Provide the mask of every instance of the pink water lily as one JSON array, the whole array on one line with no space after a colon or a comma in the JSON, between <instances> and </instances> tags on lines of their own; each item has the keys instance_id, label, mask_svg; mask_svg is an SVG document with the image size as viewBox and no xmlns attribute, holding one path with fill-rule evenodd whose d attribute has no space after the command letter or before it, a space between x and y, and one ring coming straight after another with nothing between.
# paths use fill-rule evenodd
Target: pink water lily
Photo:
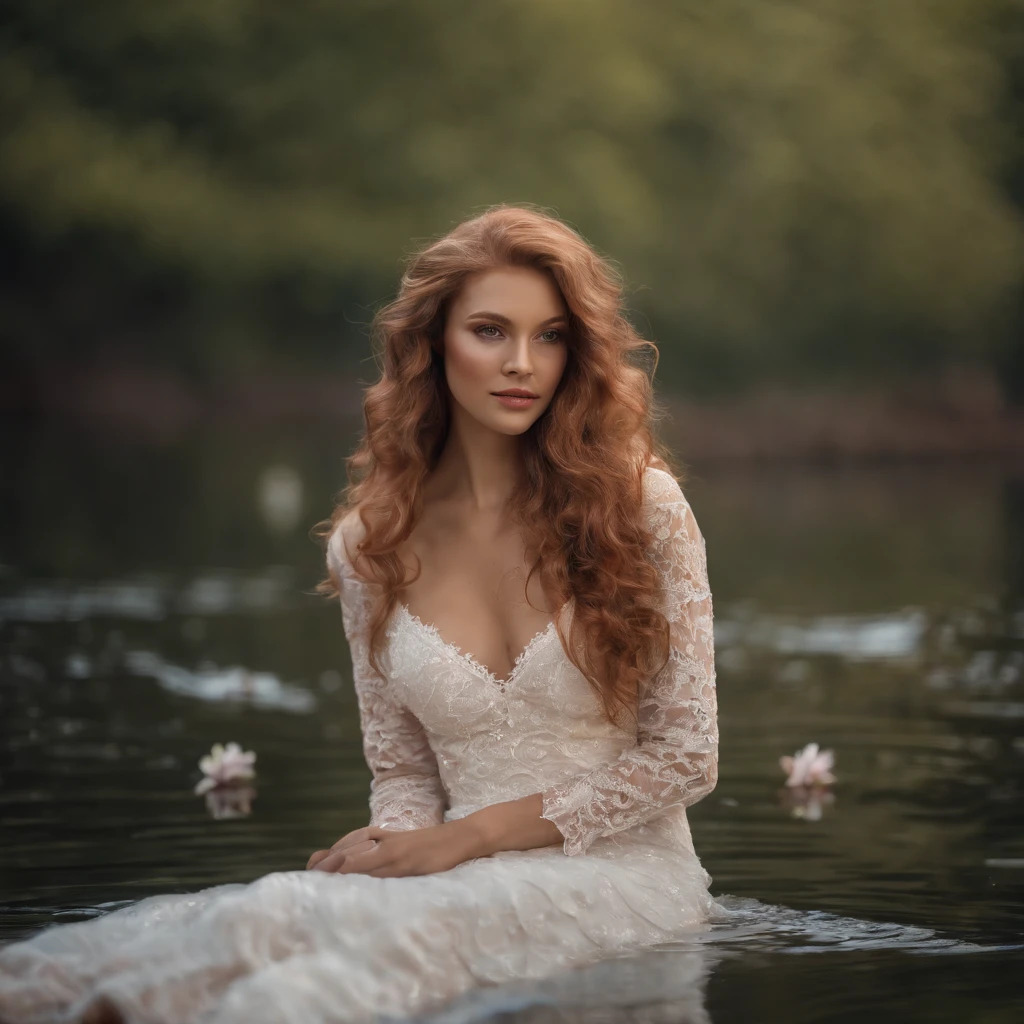
<instances>
[{"instance_id":1,"label":"pink water lily","mask_svg":"<svg viewBox=\"0 0 1024 1024\"><path fill-rule=\"evenodd\" d=\"M202 757L199 762L199 766L205 776L195 787L196 794L204 794L216 788L250 780L255 776L253 766L257 755L251 751L243 751L238 743L230 742L226 745L214 744L209 755Z\"/></svg>"},{"instance_id":2,"label":"pink water lily","mask_svg":"<svg viewBox=\"0 0 1024 1024\"><path fill-rule=\"evenodd\" d=\"M826 786L834 783L836 779L831 770L834 765L834 755L832 750L819 750L818 743L809 743L803 749L796 752L795 756L782 756L779 763L782 769L787 775L786 786L793 787Z\"/></svg>"}]
</instances>

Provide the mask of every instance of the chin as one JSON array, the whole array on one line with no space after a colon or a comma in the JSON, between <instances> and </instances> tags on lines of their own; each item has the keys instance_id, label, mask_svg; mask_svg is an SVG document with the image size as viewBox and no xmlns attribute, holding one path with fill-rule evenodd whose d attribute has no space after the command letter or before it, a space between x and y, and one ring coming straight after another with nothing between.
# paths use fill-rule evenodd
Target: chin
<instances>
[{"instance_id":1,"label":"chin","mask_svg":"<svg viewBox=\"0 0 1024 1024\"><path fill-rule=\"evenodd\" d=\"M493 410L487 410L488 414L474 417L481 425L497 433L513 436L517 436L526 433L537 421L542 415L544 410L529 416L513 413L507 416L495 415Z\"/></svg>"},{"instance_id":2,"label":"chin","mask_svg":"<svg viewBox=\"0 0 1024 1024\"><path fill-rule=\"evenodd\" d=\"M526 433L543 415L550 403L548 401L541 410L530 409L528 415L521 411L505 410L497 403L493 403L489 396L486 403L478 404L474 395L472 400L460 401L457 396L452 395L453 404L461 408L462 416L467 417L481 428L508 436L518 436Z\"/></svg>"},{"instance_id":3,"label":"chin","mask_svg":"<svg viewBox=\"0 0 1024 1024\"><path fill-rule=\"evenodd\" d=\"M534 424L539 417L534 417L527 421L523 419L513 423L488 421L486 425L495 432L504 434L510 436L517 436L526 433Z\"/></svg>"}]
</instances>

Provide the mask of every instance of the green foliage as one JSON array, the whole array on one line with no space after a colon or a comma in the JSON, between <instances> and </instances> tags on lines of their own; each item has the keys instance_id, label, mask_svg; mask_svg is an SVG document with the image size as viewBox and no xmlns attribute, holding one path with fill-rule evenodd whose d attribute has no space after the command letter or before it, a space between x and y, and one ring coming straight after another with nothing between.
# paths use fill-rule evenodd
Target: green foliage
<instances>
[{"instance_id":1,"label":"green foliage","mask_svg":"<svg viewBox=\"0 0 1024 1024\"><path fill-rule=\"evenodd\" d=\"M326 329L344 335L353 363L366 355L365 333L342 322L363 319L395 286L400 258L411 246L496 201L530 201L557 211L624 267L637 315L666 351L663 371L705 387L739 386L764 377L913 371L953 359L991 360L1005 349L1024 262L1024 225L1006 185L1024 158L1011 127L1023 99L1007 76L1023 57L1021 0L645 0L501 0L493 3L294 0L177 0L172 4L15 0L1 38L0 99L7 114L0 144L0 207L22 241L17 268L34 286L3 300L17 311L2 341L9 351L46 351L47 319L23 311L83 274L105 298L90 336L121 317L126 297L159 285L176 327L162 341L165 358L223 372L244 360L301 356L323 362ZM185 324L201 325L209 343L185 342Z\"/></svg>"}]
</instances>

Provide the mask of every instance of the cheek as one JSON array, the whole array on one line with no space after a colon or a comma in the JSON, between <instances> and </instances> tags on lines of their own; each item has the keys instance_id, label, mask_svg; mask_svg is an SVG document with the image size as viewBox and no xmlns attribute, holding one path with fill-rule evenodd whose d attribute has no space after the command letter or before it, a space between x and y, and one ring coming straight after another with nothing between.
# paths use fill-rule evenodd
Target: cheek
<instances>
[{"instance_id":1,"label":"cheek","mask_svg":"<svg viewBox=\"0 0 1024 1024\"><path fill-rule=\"evenodd\" d=\"M446 342L445 363L449 381L464 381L474 383L490 378L494 372L494 358L484 346L468 345L457 337Z\"/></svg>"},{"instance_id":2,"label":"cheek","mask_svg":"<svg viewBox=\"0 0 1024 1024\"><path fill-rule=\"evenodd\" d=\"M554 381L560 380L563 375L568 362L568 348L562 347L550 356L546 366L546 372L549 378Z\"/></svg>"}]
</instances>

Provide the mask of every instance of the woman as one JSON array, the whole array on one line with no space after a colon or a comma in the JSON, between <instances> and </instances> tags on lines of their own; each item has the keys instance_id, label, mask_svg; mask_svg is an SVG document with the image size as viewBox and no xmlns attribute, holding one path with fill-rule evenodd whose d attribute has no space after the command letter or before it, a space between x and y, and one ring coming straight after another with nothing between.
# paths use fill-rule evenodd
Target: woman
<instances>
[{"instance_id":1,"label":"woman","mask_svg":"<svg viewBox=\"0 0 1024 1024\"><path fill-rule=\"evenodd\" d=\"M536 977L680 937L704 926L716 907L691 839L685 810L716 784L718 741L711 605L703 539L686 499L651 433L652 384L633 359L645 347L621 312L621 288L607 263L564 223L526 207L499 206L461 225L411 259L398 298L377 316L384 361L381 378L365 395L365 439L349 461L350 489L326 529L329 578L321 589L341 599L371 783L371 822L311 856L306 871L275 872L249 885L218 886L187 897L155 897L92 922L55 928L0 954L0 1020L50 1020L61 1010L94 1021L354 1021L424 1012L475 986Z\"/></svg>"}]
</instances>

